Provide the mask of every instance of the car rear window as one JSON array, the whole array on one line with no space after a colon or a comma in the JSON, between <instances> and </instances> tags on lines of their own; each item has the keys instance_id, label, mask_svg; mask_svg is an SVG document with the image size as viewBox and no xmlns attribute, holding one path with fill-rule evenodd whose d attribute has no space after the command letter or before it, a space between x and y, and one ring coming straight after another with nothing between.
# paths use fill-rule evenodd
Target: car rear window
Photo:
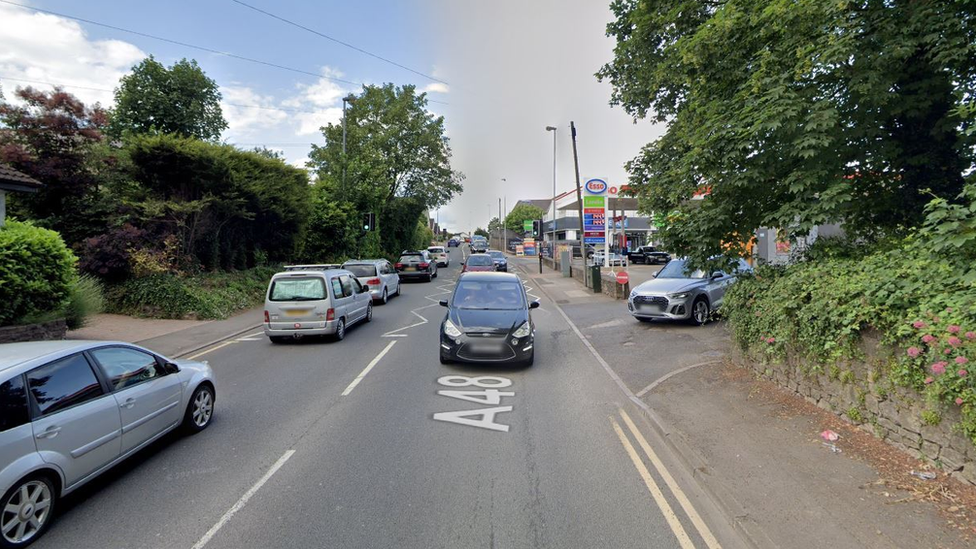
<instances>
[{"instance_id":1,"label":"car rear window","mask_svg":"<svg viewBox=\"0 0 976 549\"><path fill-rule=\"evenodd\" d=\"M465 309L519 309L525 307L521 284L515 281L462 281L457 286L452 303L454 307Z\"/></svg>"},{"instance_id":2,"label":"car rear window","mask_svg":"<svg viewBox=\"0 0 976 549\"><path fill-rule=\"evenodd\" d=\"M343 268L353 273L357 277L365 277L376 276L377 273L375 265L363 264L350 264L343 267Z\"/></svg>"},{"instance_id":3,"label":"car rear window","mask_svg":"<svg viewBox=\"0 0 976 549\"><path fill-rule=\"evenodd\" d=\"M27 401L27 395L22 376L19 375L11 379L0 384L0 433L27 423L29 420L29 413Z\"/></svg>"},{"instance_id":4,"label":"car rear window","mask_svg":"<svg viewBox=\"0 0 976 549\"><path fill-rule=\"evenodd\" d=\"M398 261L398 262L403 263L418 263L423 261L423 256L415 254L411 254L409 255L402 255Z\"/></svg>"},{"instance_id":5,"label":"car rear window","mask_svg":"<svg viewBox=\"0 0 976 549\"><path fill-rule=\"evenodd\" d=\"M505 257L503 253L499 251L489 251L488 254L490 256L494 259L502 259Z\"/></svg>"},{"instance_id":6,"label":"car rear window","mask_svg":"<svg viewBox=\"0 0 976 549\"><path fill-rule=\"evenodd\" d=\"M432 247L428 248L428 251L434 253L444 253L444 251L445 251L443 247Z\"/></svg>"},{"instance_id":7,"label":"car rear window","mask_svg":"<svg viewBox=\"0 0 976 549\"><path fill-rule=\"evenodd\" d=\"M290 277L273 280L269 294L270 301L298 301L321 300L327 297L325 285L323 279L319 277Z\"/></svg>"},{"instance_id":8,"label":"car rear window","mask_svg":"<svg viewBox=\"0 0 976 549\"><path fill-rule=\"evenodd\" d=\"M467 263L470 266L490 266L494 264L492 258L487 255L473 255L468 258Z\"/></svg>"}]
</instances>

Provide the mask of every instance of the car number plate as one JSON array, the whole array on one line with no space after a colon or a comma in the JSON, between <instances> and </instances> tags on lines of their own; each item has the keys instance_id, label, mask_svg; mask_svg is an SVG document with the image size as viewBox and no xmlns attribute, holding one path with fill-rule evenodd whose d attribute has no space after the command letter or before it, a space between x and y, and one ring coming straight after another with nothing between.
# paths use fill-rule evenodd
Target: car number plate
<instances>
[{"instance_id":1,"label":"car number plate","mask_svg":"<svg viewBox=\"0 0 976 549\"><path fill-rule=\"evenodd\" d=\"M496 353L501 352L502 348L502 344L498 343L475 343L470 345L473 352L484 353Z\"/></svg>"},{"instance_id":2,"label":"car number plate","mask_svg":"<svg viewBox=\"0 0 976 549\"><path fill-rule=\"evenodd\" d=\"M311 309L295 309L293 310L289 310L285 311L285 316L290 317L298 317L307 316L311 311Z\"/></svg>"},{"instance_id":3,"label":"car number plate","mask_svg":"<svg viewBox=\"0 0 976 549\"><path fill-rule=\"evenodd\" d=\"M417 271L418 269L417 267L413 266L408 266L404 268L404 271Z\"/></svg>"}]
</instances>

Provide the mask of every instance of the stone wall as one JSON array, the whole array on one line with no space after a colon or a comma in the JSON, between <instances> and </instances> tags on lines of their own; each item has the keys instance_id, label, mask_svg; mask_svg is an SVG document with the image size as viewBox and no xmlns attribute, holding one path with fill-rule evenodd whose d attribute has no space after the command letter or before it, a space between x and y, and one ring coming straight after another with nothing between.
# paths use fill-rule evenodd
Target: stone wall
<instances>
[{"instance_id":1,"label":"stone wall","mask_svg":"<svg viewBox=\"0 0 976 549\"><path fill-rule=\"evenodd\" d=\"M629 282L626 284L619 284L614 276L612 276L606 273L602 273L602 283L601 287L603 294L613 298L627 300L630 290Z\"/></svg>"},{"instance_id":2,"label":"stone wall","mask_svg":"<svg viewBox=\"0 0 976 549\"><path fill-rule=\"evenodd\" d=\"M764 364L740 355L735 357L736 362L753 369L761 376L801 396L807 401L833 413L918 458L935 463L953 476L971 484L976 484L976 446L955 427L960 421L959 411L953 407L926 408L924 396L908 388L894 386L889 382L880 380L875 368L866 363L852 363L826 368L824 373L812 373L798 364ZM869 362L874 353L866 353Z\"/></svg>"},{"instance_id":3,"label":"stone wall","mask_svg":"<svg viewBox=\"0 0 976 549\"><path fill-rule=\"evenodd\" d=\"M17 342L47 340L59 340L64 339L67 329L66 323L64 319L55 320L43 323L17 326L0 327L0 344Z\"/></svg>"}]
</instances>

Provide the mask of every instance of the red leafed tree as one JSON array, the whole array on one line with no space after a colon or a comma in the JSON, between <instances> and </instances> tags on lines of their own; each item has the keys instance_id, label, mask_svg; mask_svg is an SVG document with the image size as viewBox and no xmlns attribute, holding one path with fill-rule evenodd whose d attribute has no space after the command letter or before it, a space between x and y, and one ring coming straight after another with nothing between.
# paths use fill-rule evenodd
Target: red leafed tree
<instances>
[{"instance_id":1,"label":"red leafed tree","mask_svg":"<svg viewBox=\"0 0 976 549\"><path fill-rule=\"evenodd\" d=\"M46 92L27 87L14 92L21 104L0 101L0 161L44 183L45 187L35 194L19 194L14 197L11 212L15 216L33 220L42 225L59 231L69 243L77 242L104 227L104 214L98 206L100 172L113 160L104 153L104 148L97 150L103 139L103 131L108 121L108 114L99 106L87 107L75 97L59 88Z\"/></svg>"}]
</instances>

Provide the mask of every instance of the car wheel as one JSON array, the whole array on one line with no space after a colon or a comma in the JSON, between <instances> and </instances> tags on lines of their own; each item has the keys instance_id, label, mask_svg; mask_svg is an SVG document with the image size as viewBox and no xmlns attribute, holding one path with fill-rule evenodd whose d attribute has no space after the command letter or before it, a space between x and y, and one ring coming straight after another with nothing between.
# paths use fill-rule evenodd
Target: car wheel
<instances>
[{"instance_id":1,"label":"car wheel","mask_svg":"<svg viewBox=\"0 0 976 549\"><path fill-rule=\"evenodd\" d=\"M270 342L274 344L284 344L287 338L280 336L269 336Z\"/></svg>"},{"instance_id":2,"label":"car wheel","mask_svg":"<svg viewBox=\"0 0 976 549\"><path fill-rule=\"evenodd\" d=\"M689 320L692 325L699 326L703 325L708 322L709 312L709 306L707 301L704 297L699 297L693 302L691 315Z\"/></svg>"},{"instance_id":3,"label":"car wheel","mask_svg":"<svg viewBox=\"0 0 976 549\"><path fill-rule=\"evenodd\" d=\"M427 274L424 280L426 281L424 282L431 282L433 277L431 274Z\"/></svg>"},{"instance_id":4,"label":"car wheel","mask_svg":"<svg viewBox=\"0 0 976 549\"><path fill-rule=\"evenodd\" d=\"M191 397L185 413L183 424L183 429L189 434L197 433L208 427L211 422L213 416L215 400L214 388L205 382L196 388Z\"/></svg>"},{"instance_id":5,"label":"car wheel","mask_svg":"<svg viewBox=\"0 0 976 549\"><path fill-rule=\"evenodd\" d=\"M437 276L437 271L435 270L431 276L433 278L437 278L438 274Z\"/></svg>"},{"instance_id":6,"label":"car wheel","mask_svg":"<svg viewBox=\"0 0 976 549\"><path fill-rule=\"evenodd\" d=\"M365 322L369 322L372 320L373 314L373 308L372 303L368 303L365 318Z\"/></svg>"},{"instance_id":7,"label":"car wheel","mask_svg":"<svg viewBox=\"0 0 976 549\"><path fill-rule=\"evenodd\" d=\"M394 296L399 297L401 294L402 285L402 281L398 281L397 284L397 288L394 294Z\"/></svg>"},{"instance_id":8,"label":"car wheel","mask_svg":"<svg viewBox=\"0 0 976 549\"><path fill-rule=\"evenodd\" d=\"M335 341L340 341L344 339L345 333L345 322L343 318L339 318L337 322L335 334L334 333L333 337Z\"/></svg>"},{"instance_id":9,"label":"car wheel","mask_svg":"<svg viewBox=\"0 0 976 549\"><path fill-rule=\"evenodd\" d=\"M381 303L385 305L388 301L388 292L387 288L384 288L381 300Z\"/></svg>"},{"instance_id":10,"label":"car wheel","mask_svg":"<svg viewBox=\"0 0 976 549\"><path fill-rule=\"evenodd\" d=\"M17 482L0 500L0 547L9 548L19 548L28 546L41 536L51 523L57 500L57 493L53 483L46 475L31 475Z\"/></svg>"}]
</instances>

